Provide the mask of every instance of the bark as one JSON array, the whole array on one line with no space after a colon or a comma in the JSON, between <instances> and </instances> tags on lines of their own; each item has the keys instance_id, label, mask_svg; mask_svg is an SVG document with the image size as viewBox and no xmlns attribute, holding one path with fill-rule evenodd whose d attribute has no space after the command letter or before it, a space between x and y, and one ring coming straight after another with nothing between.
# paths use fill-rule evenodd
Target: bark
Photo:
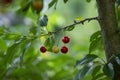
<instances>
[{"instance_id":1,"label":"bark","mask_svg":"<svg viewBox=\"0 0 120 80\"><path fill-rule=\"evenodd\" d=\"M110 57L113 55L119 54L120 52L120 37L118 33L119 32L118 25L115 12L115 0L96 0L98 7L98 14L99 22L101 29L103 41L106 55L107 61L109 61ZM120 80L120 68L113 60L112 63L114 67L115 74L113 80Z\"/></svg>"}]
</instances>

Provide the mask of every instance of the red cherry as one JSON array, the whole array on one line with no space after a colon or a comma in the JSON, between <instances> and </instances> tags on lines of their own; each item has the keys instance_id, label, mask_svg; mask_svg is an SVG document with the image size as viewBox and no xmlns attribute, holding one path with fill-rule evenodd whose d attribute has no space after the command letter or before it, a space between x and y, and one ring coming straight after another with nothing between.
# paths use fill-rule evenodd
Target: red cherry
<instances>
[{"instance_id":1,"label":"red cherry","mask_svg":"<svg viewBox=\"0 0 120 80\"><path fill-rule=\"evenodd\" d=\"M62 42L65 43L69 43L70 39L68 36L64 36L62 39Z\"/></svg>"},{"instance_id":2,"label":"red cherry","mask_svg":"<svg viewBox=\"0 0 120 80\"><path fill-rule=\"evenodd\" d=\"M43 54L44 53L48 50L43 46L41 48L40 46L40 50Z\"/></svg>"},{"instance_id":3,"label":"red cherry","mask_svg":"<svg viewBox=\"0 0 120 80\"><path fill-rule=\"evenodd\" d=\"M65 46L64 45L61 49L61 52L65 54L66 53L68 52L68 48Z\"/></svg>"},{"instance_id":4,"label":"red cherry","mask_svg":"<svg viewBox=\"0 0 120 80\"><path fill-rule=\"evenodd\" d=\"M5 5L6 4L11 3L14 1L12 0L4 0Z\"/></svg>"}]
</instances>

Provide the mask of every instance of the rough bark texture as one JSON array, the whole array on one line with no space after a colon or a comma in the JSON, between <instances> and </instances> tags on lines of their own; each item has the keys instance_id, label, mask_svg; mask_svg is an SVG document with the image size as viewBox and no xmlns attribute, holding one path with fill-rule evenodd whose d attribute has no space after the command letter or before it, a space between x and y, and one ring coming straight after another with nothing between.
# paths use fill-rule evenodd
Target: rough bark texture
<instances>
[{"instance_id":1,"label":"rough bark texture","mask_svg":"<svg viewBox=\"0 0 120 80\"><path fill-rule=\"evenodd\" d=\"M104 42L104 46L106 54L107 61L108 60L109 60L112 55L115 54L119 54L120 52L120 37L118 33L119 31L116 17L115 10L115 0L96 0L97 2L98 7L99 21L101 29L103 41ZM113 60L112 62L114 66L114 68L115 74L113 80L120 80L120 68Z\"/></svg>"}]
</instances>

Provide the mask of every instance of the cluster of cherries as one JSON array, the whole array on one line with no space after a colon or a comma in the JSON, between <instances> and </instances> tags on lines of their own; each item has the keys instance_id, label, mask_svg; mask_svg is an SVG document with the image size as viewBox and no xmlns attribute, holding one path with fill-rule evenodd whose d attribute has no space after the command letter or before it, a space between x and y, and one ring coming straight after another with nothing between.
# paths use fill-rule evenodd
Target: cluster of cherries
<instances>
[{"instance_id":1,"label":"cluster of cherries","mask_svg":"<svg viewBox=\"0 0 120 80\"><path fill-rule=\"evenodd\" d=\"M65 45L66 44L70 42L70 38L68 36L64 36L62 39L62 41ZM68 48L66 46L62 46L64 47L60 47L62 48L60 49L63 54L66 54L68 52ZM59 48L57 46L53 46L52 48L52 52L57 53L59 52ZM41 46L40 49L41 52L44 53L47 51L46 47L45 46Z\"/></svg>"}]
</instances>

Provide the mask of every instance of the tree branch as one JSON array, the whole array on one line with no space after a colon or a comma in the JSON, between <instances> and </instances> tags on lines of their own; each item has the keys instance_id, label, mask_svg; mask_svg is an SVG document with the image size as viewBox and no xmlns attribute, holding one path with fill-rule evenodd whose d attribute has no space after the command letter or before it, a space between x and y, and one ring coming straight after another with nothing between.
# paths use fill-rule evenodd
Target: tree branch
<instances>
[{"instance_id":1,"label":"tree branch","mask_svg":"<svg viewBox=\"0 0 120 80\"><path fill-rule=\"evenodd\" d=\"M98 20L98 17L95 17L91 18L87 18L83 20L79 21L76 22L76 21L72 24L66 26L57 30L53 32L48 32L48 34L41 35L43 36L50 35L60 32L62 30L64 30L72 26L74 26L80 24L84 24L84 22L88 21L89 22L93 20Z\"/></svg>"}]
</instances>

